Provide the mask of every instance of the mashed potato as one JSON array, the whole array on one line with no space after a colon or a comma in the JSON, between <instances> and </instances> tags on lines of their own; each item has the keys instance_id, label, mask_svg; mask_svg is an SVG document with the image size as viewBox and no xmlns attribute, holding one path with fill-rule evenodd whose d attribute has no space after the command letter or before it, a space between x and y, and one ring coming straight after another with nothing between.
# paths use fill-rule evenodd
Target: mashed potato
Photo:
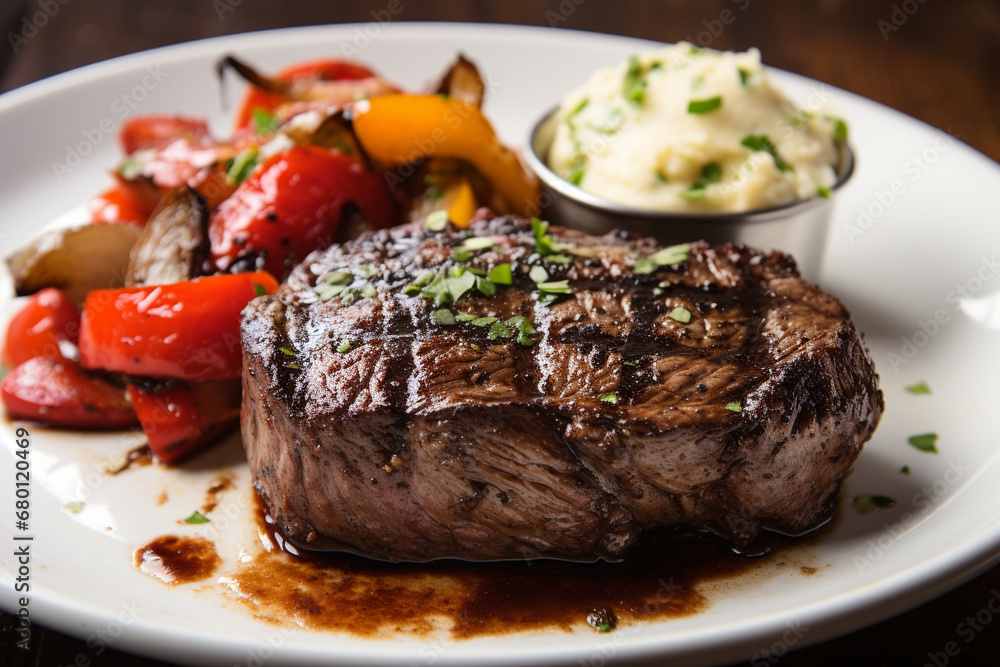
<instances>
[{"instance_id":1,"label":"mashed potato","mask_svg":"<svg viewBox=\"0 0 1000 667\"><path fill-rule=\"evenodd\" d=\"M759 52L753 49L745 53L722 52L681 44L634 56L616 67L597 71L584 86L565 97L558 111L558 129L548 157L549 166L559 175L590 192L625 205L650 210L732 212L768 208L818 196L827 196L836 181L842 142L846 141L846 126L839 119L800 108L775 87L761 65Z\"/></svg>"}]
</instances>

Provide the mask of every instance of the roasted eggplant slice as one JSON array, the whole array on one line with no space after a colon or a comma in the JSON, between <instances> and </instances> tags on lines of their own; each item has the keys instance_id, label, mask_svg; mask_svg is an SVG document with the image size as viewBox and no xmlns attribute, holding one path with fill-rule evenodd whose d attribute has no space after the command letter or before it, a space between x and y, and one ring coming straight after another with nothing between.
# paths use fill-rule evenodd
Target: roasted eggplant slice
<instances>
[{"instance_id":1,"label":"roasted eggplant slice","mask_svg":"<svg viewBox=\"0 0 1000 667\"><path fill-rule=\"evenodd\" d=\"M485 97L486 87L478 68L460 52L456 60L446 72L437 87L435 92L457 99L474 107L481 108Z\"/></svg>"},{"instance_id":2,"label":"roasted eggplant slice","mask_svg":"<svg viewBox=\"0 0 1000 667\"><path fill-rule=\"evenodd\" d=\"M46 287L59 287L78 307L89 290L119 287L123 284L129 262L129 254L140 235L140 228L127 224L88 224L80 227L53 230L40 236L6 260L13 279L16 292L19 296L29 295Z\"/></svg>"},{"instance_id":3,"label":"roasted eggplant slice","mask_svg":"<svg viewBox=\"0 0 1000 667\"><path fill-rule=\"evenodd\" d=\"M127 286L165 284L186 281L200 275L203 263L208 254L207 222L208 214L205 200L198 192L187 186L182 186L169 192L151 215L141 235L131 251L125 282Z\"/></svg>"}]
</instances>

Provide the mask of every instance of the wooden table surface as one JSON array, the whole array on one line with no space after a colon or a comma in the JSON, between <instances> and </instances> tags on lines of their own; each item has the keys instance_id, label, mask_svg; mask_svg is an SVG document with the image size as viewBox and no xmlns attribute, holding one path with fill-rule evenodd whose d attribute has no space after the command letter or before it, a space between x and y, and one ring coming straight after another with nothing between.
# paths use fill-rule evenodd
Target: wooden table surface
<instances>
[{"instance_id":1,"label":"wooden table surface","mask_svg":"<svg viewBox=\"0 0 1000 667\"><path fill-rule=\"evenodd\" d=\"M626 35L671 42L687 38L720 49L762 48L765 63L818 79L888 105L948 131L995 160L1000 158L1000 4L995 0L805 0L794 2L754 0L649 0L628 3L591 0L562 0L562 5L575 8L561 27ZM282 3L253 0L230 1L221 21L215 5L207 0L165 0L154 3L113 0L53 0L40 2L4 0L0 13L5 42L0 48L0 92L92 62L155 47L211 36L299 25L371 21L373 11L385 8L387 2L305 1ZM983 610L1000 587L1000 568L994 568L955 590L905 614L832 641L794 650L780 657L783 665L843 664L878 665L1000 665L1000 619L984 625L968 644L958 625ZM4 614L0 618L0 665L48 667L58 665L124 665L147 667L166 664L111 651L100 652L80 641L35 627L30 652L14 649L14 619ZM548 25L547 10L559 11L560 1L469 2L427 0L404 3L400 21L443 20ZM753 665L775 664L783 650L772 656L758 656ZM727 26L715 21L728 8L738 17ZM36 16L47 9L54 15L41 22Z\"/></svg>"}]
</instances>

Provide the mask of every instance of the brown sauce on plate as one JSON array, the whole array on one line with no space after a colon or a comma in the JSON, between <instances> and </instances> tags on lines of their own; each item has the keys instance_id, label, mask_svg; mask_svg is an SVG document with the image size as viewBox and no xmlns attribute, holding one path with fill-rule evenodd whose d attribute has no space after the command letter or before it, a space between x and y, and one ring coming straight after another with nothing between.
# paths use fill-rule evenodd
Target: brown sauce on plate
<instances>
[{"instance_id":1,"label":"brown sauce on plate","mask_svg":"<svg viewBox=\"0 0 1000 667\"><path fill-rule=\"evenodd\" d=\"M264 548L251 557L245 557L219 580L257 619L274 624L374 638L397 635L428 636L446 630L456 639L553 629L605 631L637 622L666 620L700 613L710 607L710 600L699 590L708 582L723 582L727 587L741 576L756 570L776 574L790 564L796 572L800 563L783 555L779 539L768 557L752 558L737 555L711 539L661 531L644 535L624 563L576 563L550 560L482 563L448 560L425 563L387 563L344 553L297 553L278 531L264 509L260 509L258 533Z\"/></svg>"},{"instance_id":2,"label":"brown sauce on plate","mask_svg":"<svg viewBox=\"0 0 1000 667\"><path fill-rule=\"evenodd\" d=\"M133 551L133 565L142 572L171 585L180 585L203 580L211 576L218 568L221 562L212 542L202 537L180 537L173 534L159 537Z\"/></svg>"}]
</instances>

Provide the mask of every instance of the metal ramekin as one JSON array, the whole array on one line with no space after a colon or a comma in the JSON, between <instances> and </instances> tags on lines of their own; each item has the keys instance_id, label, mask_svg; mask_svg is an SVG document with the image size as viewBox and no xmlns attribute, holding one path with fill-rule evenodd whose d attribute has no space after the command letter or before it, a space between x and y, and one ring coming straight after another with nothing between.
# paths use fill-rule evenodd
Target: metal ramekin
<instances>
[{"instance_id":1,"label":"metal ramekin","mask_svg":"<svg viewBox=\"0 0 1000 667\"><path fill-rule=\"evenodd\" d=\"M532 128L525 157L528 164L542 182L539 202L540 216L556 224L598 234L620 229L655 238L666 246L701 239L716 245L728 242L740 243L764 250L779 249L793 256L803 277L815 282L820 274L826 240L833 209L833 196L850 178L854 169L854 154L848 145L843 146L837 181L831 190L831 198L816 197L778 207L738 213L693 213L661 212L634 208L616 203L586 191L557 176L547 165L548 153L555 136L557 121L554 108Z\"/></svg>"}]
</instances>

